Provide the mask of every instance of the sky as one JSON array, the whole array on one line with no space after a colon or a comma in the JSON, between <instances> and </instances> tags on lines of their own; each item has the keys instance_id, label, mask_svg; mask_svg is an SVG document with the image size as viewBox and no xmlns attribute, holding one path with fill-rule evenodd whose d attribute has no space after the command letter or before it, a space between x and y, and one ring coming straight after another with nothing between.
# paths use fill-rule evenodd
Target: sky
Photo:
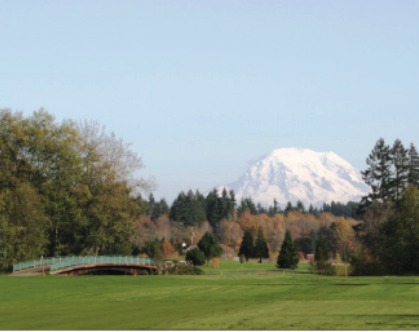
<instances>
[{"instance_id":1,"label":"sky","mask_svg":"<svg viewBox=\"0 0 419 332\"><path fill-rule=\"evenodd\" d=\"M366 168L365 160L380 136L390 145L398 137L406 146L413 142L419 149L419 0L353 0L349 1L301 0L220 0L202 1L58 0L0 0L0 107L20 111L28 116L43 107L60 122L65 119L96 121L121 138L142 158L145 167L138 172L138 177L153 178L157 185L153 195L171 202L182 191L197 189L204 194L217 186L235 181L245 172L249 164L260 156L282 147L306 148L321 152L333 151L361 170Z\"/></svg>"}]
</instances>

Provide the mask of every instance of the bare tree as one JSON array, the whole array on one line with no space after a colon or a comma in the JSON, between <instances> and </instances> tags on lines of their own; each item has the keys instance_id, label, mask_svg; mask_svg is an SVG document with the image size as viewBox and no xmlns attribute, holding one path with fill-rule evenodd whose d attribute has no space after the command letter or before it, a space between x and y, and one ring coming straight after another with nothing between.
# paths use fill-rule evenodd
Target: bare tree
<instances>
[{"instance_id":1,"label":"bare tree","mask_svg":"<svg viewBox=\"0 0 419 332\"><path fill-rule=\"evenodd\" d=\"M156 186L153 178L146 179L137 177L137 171L144 167L142 159L131 148L132 144L124 142L122 139L116 137L114 132L106 130L105 126L101 125L95 121L89 121L85 120L77 123L75 125L81 137L81 143L80 147L86 160L85 167L89 173L89 167L98 163L109 168L110 172L115 176L117 181L126 182L131 189L135 191L139 190L148 193L154 190Z\"/></svg>"}]
</instances>

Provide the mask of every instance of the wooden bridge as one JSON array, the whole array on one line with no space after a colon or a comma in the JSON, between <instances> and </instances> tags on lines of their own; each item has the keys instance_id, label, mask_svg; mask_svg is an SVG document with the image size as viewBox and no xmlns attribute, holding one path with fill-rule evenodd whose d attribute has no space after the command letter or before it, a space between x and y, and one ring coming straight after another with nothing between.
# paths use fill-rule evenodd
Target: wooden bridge
<instances>
[{"instance_id":1,"label":"wooden bridge","mask_svg":"<svg viewBox=\"0 0 419 332\"><path fill-rule=\"evenodd\" d=\"M56 275L78 275L101 274L139 275L150 274L154 274L157 270L157 266L152 259L129 256L68 256L62 257L43 258L36 260L13 264L13 275L47 274Z\"/></svg>"}]
</instances>

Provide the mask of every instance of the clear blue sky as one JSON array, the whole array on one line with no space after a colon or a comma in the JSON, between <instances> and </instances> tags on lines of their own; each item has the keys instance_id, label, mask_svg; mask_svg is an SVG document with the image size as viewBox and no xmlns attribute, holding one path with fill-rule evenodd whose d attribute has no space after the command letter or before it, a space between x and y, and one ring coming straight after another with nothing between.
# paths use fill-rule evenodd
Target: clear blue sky
<instances>
[{"instance_id":1,"label":"clear blue sky","mask_svg":"<svg viewBox=\"0 0 419 332\"><path fill-rule=\"evenodd\" d=\"M322 151L333 151L360 169L365 169L365 159L380 136L391 144L398 136L406 145L413 141L419 149L419 0L308 1L224 0L219 1L97 0L70 1L0 0L0 108L10 108L28 114L43 107L58 119L96 120L125 140L142 158L146 166L139 174L145 177L153 176L158 183L157 198L165 197L170 203L181 190L198 189L204 193L216 186L236 180L246 169L250 160L279 147L299 147Z\"/></svg>"}]
</instances>

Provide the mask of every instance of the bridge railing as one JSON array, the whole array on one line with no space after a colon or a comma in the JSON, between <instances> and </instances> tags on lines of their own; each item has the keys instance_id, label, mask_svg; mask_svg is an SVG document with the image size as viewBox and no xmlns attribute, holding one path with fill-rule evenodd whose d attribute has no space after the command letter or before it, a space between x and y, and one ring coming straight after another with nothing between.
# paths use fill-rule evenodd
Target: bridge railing
<instances>
[{"instance_id":1,"label":"bridge railing","mask_svg":"<svg viewBox=\"0 0 419 332\"><path fill-rule=\"evenodd\" d=\"M51 271L57 270L68 267L80 265L93 264L113 264L117 265L124 264L133 264L156 265L153 259L146 258L142 258L131 256L66 256L64 257L57 257L45 258L37 260L29 261L13 264L13 272L35 268L45 266L49 266Z\"/></svg>"},{"instance_id":2,"label":"bridge railing","mask_svg":"<svg viewBox=\"0 0 419 332\"><path fill-rule=\"evenodd\" d=\"M38 260L34 260L17 263L13 264L13 272L23 270L30 269L47 265L50 265L54 263L59 257L54 257L50 258L43 258Z\"/></svg>"}]
</instances>

